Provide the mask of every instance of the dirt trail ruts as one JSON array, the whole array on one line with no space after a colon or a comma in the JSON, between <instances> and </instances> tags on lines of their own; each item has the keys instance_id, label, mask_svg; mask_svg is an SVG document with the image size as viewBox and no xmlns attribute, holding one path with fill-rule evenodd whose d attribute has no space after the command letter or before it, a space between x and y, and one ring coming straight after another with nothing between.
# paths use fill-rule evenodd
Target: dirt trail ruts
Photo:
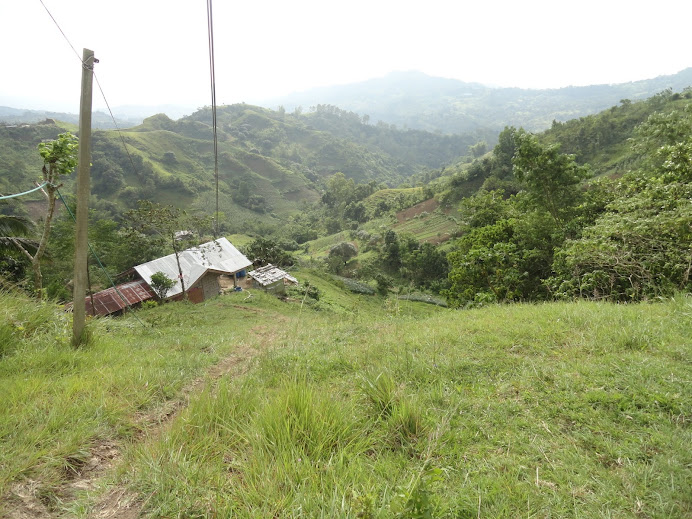
<instances>
[{"instance_id":1,"label":"dirt trail ruts","mask_svg":"<svg viewBox=\"0 0 692 519\"><path fill-rule=\"evenodd\" d=\"M110 441L101 441L91 446L88 459L72 462L73 468L66 471L66 480L58 490L53 489L53 498L46 498L40 482L30 479L13 484L6 498L5 507L6 519L46 519L64 517L62 512L78 493L86 491L97 492L100 480L122 460L123 445ZM223 376L239 377L249 370L253 359L273 341L278 333L278 329L259 326L251 330L252 335L260 339L257 348L242 344L219 362L208 369L204 376L195 379L183 389L179 397L168 401L148 413L136 416L135 421L140 430L134 441L160 436L178 415L187 407L192 396L201 392L210 384L214 384ZM104 493L93 507L88 516L91 519L135 519L139 516L146 501L122 487L116 486ZM274 323L281 322L286 318L275 316Z\"/></svg>"}]
</instances>

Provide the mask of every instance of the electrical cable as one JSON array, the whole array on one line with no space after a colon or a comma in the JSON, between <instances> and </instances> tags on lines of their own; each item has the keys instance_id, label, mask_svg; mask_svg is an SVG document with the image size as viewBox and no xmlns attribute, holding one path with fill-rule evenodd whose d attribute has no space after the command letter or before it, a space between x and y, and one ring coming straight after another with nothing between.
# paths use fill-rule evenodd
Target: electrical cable
<instances>
[{"instance_id":1,"label":"electrical cable","mask_svg":"<svg viewBox=\"0 0 692 519\"><path fill-rule=\"evenodd\" d=\"M124 296L118 289L115 284L114 281L103 265L100 259L93 249L90 243L88 243L88 247L91 253L108 279L116 293L123 301L132 312L133 308ZM72 219L76 222L76 218L63 197L59 190L56 191L59 197ZM142 326L146 327L146 326L137 315L134 311L133 314Z\"/></svg>"},{"instance_id":2,"label":"electrical cable","mask_svg":"<svg viewBox=\"0 0 692 519\"><path fill-rule=\"evenodd\" d=\"M128 148L122 132L118 125L108 102L102 87L95 72L94 73L94 78L108 110L114 125L122 143L127 155L133 171L138 176L138 172Z\"/></svg>"},{"instance_id":3,"label":"electrical cable","mask_svg":"<svg viewBox=\"0 0 692 519\"><path fill-rule=\"evenodd\" d=\"M93 75L103 99L106 105L112 120L125 150L134 173L137 174L137 169L128 148L121 130L118 125L109 104L102 87L95 72L94 71ZM82 59L60 26L55 18L46 6L42 0L39 0L42 5L60 32L83 66L87 66ZM93 65L88 67L93 70ZM94 60L94 62L98 62L98 60Z\"/></svg>"},{"instance_id":4,"label":"electrical cable","mask_svg":"<svg viewBox=\"0 0 692 519\"><path fill-rule=\"evenodd\" d=\"M212 113L213 140L214 162L215 186L215 204L214 233L214 238L218 239L219 213L219 184L218 161L217 115L216 91L215 84L215 69L214 46L213 23L212 0L207 0L208 41L209 51L210 75L212 106L211 105Z\"/></svg>"},{"instance_id":5,"label":"electrical cable","mask_svg":"<svg viewBox=\"0 0 692 519\"><path fill-rule=\"evenodd\" d=\"M20 193L10 195L0 196L0 200L2 200L14 198L26 195L34 192L41 189L48 184L48 182L44 182L44 183L30 190Z\"/></svg>"},{"instance_id":6,"label":"electrical cable","mask_svg":"<svg viewBox=\"0 0 692 519\"><path fill-rule=\"evenodd\" d=\"M43 1L44 0L39 0L42 5L61 33L65 39L76 55L80 62L84 63L81 57L65 34L56 20L46 6Z\"/></svg>"}]
</instances>

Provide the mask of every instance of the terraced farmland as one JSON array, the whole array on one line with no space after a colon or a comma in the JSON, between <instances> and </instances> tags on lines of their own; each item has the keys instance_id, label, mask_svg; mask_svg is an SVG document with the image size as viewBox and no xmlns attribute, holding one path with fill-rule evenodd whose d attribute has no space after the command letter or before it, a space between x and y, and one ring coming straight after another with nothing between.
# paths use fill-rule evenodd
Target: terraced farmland
<instances>
[{"instance_id":1,"label":"terraced farmland","mask_svg":"<svg viewBox=\"0 0 692 519\"><path fill-rule=\"evenodd\" d=\"M418 240L438 244L450 239L458 227L457 223L449 216L439 211L431 213L422 212L415 216L402 219L394 226L394 230L398 233L408 233L414 235Z\"/></svg>"}]
</instances>

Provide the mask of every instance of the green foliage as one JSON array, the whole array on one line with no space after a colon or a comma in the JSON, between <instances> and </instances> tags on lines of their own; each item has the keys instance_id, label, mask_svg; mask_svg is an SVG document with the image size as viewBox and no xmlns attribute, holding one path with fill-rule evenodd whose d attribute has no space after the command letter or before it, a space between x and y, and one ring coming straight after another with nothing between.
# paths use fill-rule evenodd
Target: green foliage
<instances>
[{"instance_id":1,"label":"green foliage","mask_svg":"<svg viewBox=\"0 0 692 519\"><path fill-rule=\"evenodd\" d=\"M616 182L596 182L584 190L580 185L587 171L576 164L573 157L560 154L557 145L543 145L536 137L521 131L512 133L515 146L514 173L526 189L506 201L497 192L480 193L460 203L463 236L448 257L452 267L449 276L450 288L445 292L451 305L460 305L577 296L620 301L630 301L670 295L679 290L688 290L690 285L690 230L692 226L689 206L692 164L692 145L689 139L691 110L685 106L665 113L653 113L635 132L631 147L639 168ZM498 145L489 161L494 164L498 155L508 156Z\"/></svg>"},{"instance_id":2,"label":"green foliage","mask_svg":"<svg viewBox=\"0 0 692 519\"><path fill-rule=\"evenodd\" d=\"M24 217L18 216L0 215L0 252L3 258L0 264L0 273L9 274L17 282L21 276L17 269L22 272L21 264L27 260L22 255L22 250L27 251L30 255L34 255L38 247L38 242L28 237L32 232L34 226L30 220Z\"/></svg>"},{"instance_id":3,"label":"green foliage","mask_svg":"<svg viewBox=\"0 0 692 519\"><path fill-rule=\"evenodd\" d=\"M526 189L527 195L526 199L534 208L547 211L559 225L564 225L573 215L575 209L581 201L581 192L578 185L589 177L588 169L577 164L572 156L561 154L558 145L545 146L539 143L537 137L522 131L515 133L516 150L513 160L513 173Z\"/></svg>"},{"instance_id":4,"label":"green foliage","mask_svg":"<svg viewBox=\"0 0 692 519\"><path fill-rule=\"evenodd\" d=\"M385 269L391 272L397 272L401 266L401 249L398 234L392 230L387 230L384 235L384 242L380 256L380 261Z\"/></svg>"},{"instance_id":5,"label":"green foliage","mask_svg":"<svg viewBox=\"0 0 692 519\"><path fill-rule=\"evenodd\" d=\"M171 288L175 285L175 281L169 278L165 273L159 271L151 275L151 282L150 284L160 300L165 299L166 295Z\"/></svg>"},{"instance_id":6,"label":"green foliage","mask_svg":"<svg viewBox=\"0 0 692 519\"><path fill-rule=\"evenodd\" d=\"M496 164L505 163L511 149L515 149L513 164L514 173L527 190L505 200L502 191L479 191L475 196L464 199L459 207L464 235L458 240L455 250L448 254L449 270L449 286L444 291L450 305L459 306L528 300L543 300L549 295L543 281L551 275L555 248L562 244L567 235L577 233L588 219L584 215L584 195L579 186L587 171L575 164L573 158L559 153L557 146L547 147L539 143L535 137L520 130L507 129L501 145L497 146L489 161Z\"/></svg>"},{"instance_id":7,"label":"green foliage","mask_svg":"<svg viewBox=\"0 0 692 519\"><path fill-rule=\"evenodd\" d=\"M292 286L288 288L289 293L296 296L304 301L309 298L315 301L319 301L321 294L319 288L307 282L296 286Z\"/></svg>"},{"instance_id":8,"label":"green foliage","mask_svg":"<svg viewBox=\"0 0 692 519\"><path fill-rule=\"evenodd\" d=\"M40 299L43 295L43 276L41 268L41 262L45 255L50 235L55 208L57 193L62 178L72 172L78 161L78 139L68 131L59 135L56 139L44 142L38 144L39 154L43 160L42 174L44 183L44 191L49 201L43 219L41 233L37 242L31 241L21 241L17 239L11 240L14 248L30 262L33 273L33 289L36 296Z\"/></svg>"},{"instance_id":9,"label":"green foliage","mask_svg":"<svg viewBox=\"0 0 692 519\"><path fill-rule=\"evenodd\" d=\"M513 127L506 127L498 136L498 143L494 148L491 155L475 160L469 165L464 162L453 165L449 171L450 178L442 188L440 199L443 204L448 206L457 201L462 200L476 193L482 189L488 191L500 191L506 196L518 193L521 188L513 175L513 160L517 148L516 136L519 132Z\"/></svg>"},{"instance_id":10,"label":"green foliage","mask_svg":"<svg viewBox=\"0 0 692 519\"><path fill-rule=\"evenodd\" d=\"M353 243L347 242L341 242L329 248L328 260L336 262L336 266L342 267L346 265L350 259L354 257L359 253Z\"/></svg>"},{"instance_id":11,"label":"green foliage","mask_svg":"<svg viewBox=\"0 0 692 519\"><path fill-rule=\"evenodd\" d=\"M78 159L78 141L77 137L68 132L58 134L57 138L51 141L39 143L38 147L39 153L47 167L48 172L44 170L44 180L54 182L58 180L61 176L71 174L77 165Z\"/></svg>"},{"instance_id":12,"label":"green foliage","mask_svg":"<svg viewBox=\"0 0 692 519\"><path fill-rule=\"evenodd\" d=\"M605 205L605 212L590 226L585 229L582 238L568 241L556 256L555 275L547 281L557 296L578 296L617 301L634 301L670 295L680 290L689 290L692 286L690 277L692 257L689 245L692 241L692 210L689 201L692 196L692 140L689 135L692 124L692 108L687 104L683 109L653 114L638 128L632 141L633 151L641 155L641 169L624 176L620 181L611 201Z\"/></svg>"},{"instance_id":13,"label":"green foliage","mask_svg":"<svg viewBox=\"0 0 692 519\"><path fill-rule=\"evenodd\" d=\"M446 279L448 271L448 267L446 254L438 249L435 245L426 242L420 243L414 240L408 240L402 248L400 272L403 278L411 281L420 287L430 287L436 282Z\"/></svg>"},{"instance_id":14,"label":"green foliage","mask_svg":"<svg viewBox=\"0 0 692 519\"><path fill-rule=\"evenodd\" d=\"M393 287L393 283L391 278L381 273L379 273L375 276L375 280L377 284L377 293L382 296L386 296L389 292L389 290Z\"/></svg>"},{"instance_id":15,"label":"green foliage","mask_svg":"<svg viewBox=\"0 0 692 519\"><path fill-rule=\"evenodd\" d=\"M295 260L291 255L281 248L279 244L273 240L259 237L247 246L245 250L247 257L257 266L263 266L268 264L272 264L276 266L290 266L294 264Z\"/></svg>"},{"instance_id":16,"label":"green foliage","mask_svg":"<svg viewBox=\"0 0 692 519\"><path fill-rule=\"evenodd\" d=\"M552 126L541 138L545 143L560 143L564 152L575 155L576 159L580 164L589 163L596 174L622 174L638 166L638 157L631 153L628 142L637 126L645 122L650 115L655 112L665 113L674 110L681 110L692 96L692 91L687 89L681 94L672 94L668 89L646 100L632 103L629 99L621 99L621 106L614 106L600 113L561 123L554 121Z\"/></svg>"},{"instance_id":17,"label":"green foliage","mask_svg":"<svg viewBox=\"0 0 692 519\"><path fill-rule=\"evenodd\" d=\"M139 200L137 209L126 212L124 216L125 221L129 224L128 231L130 235L144 234L152 244L163 245L174 251L178 252L193 243L200 241L200 237L210 230L210 218L190 214L186 211L171 205L166 206L147 200Z\"/></svg>"}]
</instances>

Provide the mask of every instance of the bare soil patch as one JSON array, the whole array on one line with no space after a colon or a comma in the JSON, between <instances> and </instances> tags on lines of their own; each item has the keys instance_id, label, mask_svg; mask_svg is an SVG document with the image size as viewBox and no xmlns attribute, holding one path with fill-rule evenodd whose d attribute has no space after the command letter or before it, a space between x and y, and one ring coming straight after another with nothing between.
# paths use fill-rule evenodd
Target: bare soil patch
<instances>
[{"instance_id":1,"label":"bare soil patch","mask_svg":"<svg viewBox=\"0 0 692 519\"><path fill-rule=\"evenodd\" d=\"M439 207L439 202L432 198L397 213L396 215L398 223L401 223L406 221L425 212L431 213Z\"/></svg>"}]
</instances>

